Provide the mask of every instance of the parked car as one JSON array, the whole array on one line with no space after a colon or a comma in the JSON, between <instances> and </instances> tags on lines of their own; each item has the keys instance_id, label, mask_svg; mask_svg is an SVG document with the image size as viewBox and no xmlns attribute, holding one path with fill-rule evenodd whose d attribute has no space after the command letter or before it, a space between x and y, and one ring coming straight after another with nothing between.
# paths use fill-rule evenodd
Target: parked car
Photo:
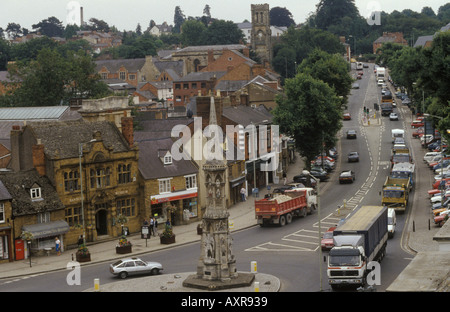
<instances>
[{"instance_id":1,"label":"parked car","mask_svg":"<svg viewBox=\"0 0 450 312\"><path fill-rule=\"evenodd\" d=\"M315 180L307 175L300 174L300 175L295 176L293 177L293 181L294 183L298 183L302 184L306 186L311 185L311 187L315 187L317 183L316 180ZM308 178L310 183L309 185L308 183Z\"/></svg>"},{"instance_id":2,"label":"parked car","mask_svg":"<svg viewBox=\"0 0 450 312\"><path fill-rule=\"evenodd\" d=\"M345 170L343 171L342 171L339 177L339 182L340 184L347 183L353 183L355 180L355 175L354 171L350 170Z\"/></svg>"},{"instance_id":3,"label":"parked car","mask_svg":"<svg viewBox=\"0 0 450 312\"><path fill-rule=\"evenodd\" d=\"M415 120L411 123L411 127L414 128L423 127L424 125L424 124L423 120L415 119L417 120Z\"/></svg>"},{"instance_id":4,"label":"parked car","mask_svg":"<svg viewBox=\"0 0 450 312\"><path fill-rule=\"evenodd\" d=\"M113 275L117 275L121 278L125 278L129 276L129 275L148 274L156 275L160 273L163 269L162 265L157 262L147 262L140 259L141 258L134 257L130 258L127 258L119 260L110 265L110 271Z\"/></svg>"},{"instance_id":5,"label":"parked car","mask_svg":"<svg viewBox=\"0 0 450 312\"><path fill-rule=\"evenodd\" d=\"M434 217L434 223L438 225L439 226L443 226L447 219L448 219L448 215L450 211L450 210L448 210L441 212L439 215Z\"/></svg>"},{"instance_id":6,"label":"parked car","mask_svg":"<svg viewBox=\"0 0 450 312\"><path fill-rule=\"evenodd\" d=\"M330 227L323 235L323 236L321 240L321 246L322 250L329 250L333 248L334 247L333 232L336 227Z\"/></svg>"},{"instance_id":7,"label":"parked car","mask_svg":"<svg viewBox=\"0 0 450 312\"><path fill-rule=\"evenodd\" d=\"M391 121L395 120L397 121L399 120L398 115L397 113L391 113L389 117Z\"/></svg>"},{"instance_id":8,"label":"parked car","mask_svg":"<svg viewBox=\"0 0 450 312\"><path fill-rule=\"evenodd\" d=\"M358 152L350 152L348 155L348 162L359 162L359 156Z\"/></svg>"},{"instance_id":9,"label":"parked car","mask_svg":"<svg viewBox=\"0 0 450 312\"><path fill-rule=\"evenodd\" d=\"M357 137L357 135L356 130L348 130L347 133L347 139L356 139Z\"/></svg>"},{"instance_id":10,"label":"parked car","mask_svg":"<svg viewBox=\"0 0 450 312\"><path fill-rule=\"evenodd\" d=\"M359 84L355 82L355 83L352 84L352 89L359 89L360 88Z\"/></svg>"}]
</instances>

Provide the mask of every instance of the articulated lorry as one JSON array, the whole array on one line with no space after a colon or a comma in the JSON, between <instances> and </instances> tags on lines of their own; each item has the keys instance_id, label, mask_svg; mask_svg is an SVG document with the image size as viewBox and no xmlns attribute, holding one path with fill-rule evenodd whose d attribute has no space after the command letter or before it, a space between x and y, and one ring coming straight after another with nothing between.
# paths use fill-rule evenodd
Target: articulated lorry
<instances>
[{"instance_id":1,"label":"articulated lorry","mask_svg":"<svg viewBox=\"0 0 450 312\"><path fill-rule=\"evenodd\" d=\"M396 211L403 212L407 209L409 202L409 198L410 186L409 179L392 178L391 176L388 176L383 186L382 193L382 205L390 208L394 208Z\"/></svg>"},{"instance_id":2,"label":"articulated lorry","mask_svg":"<svg viewBox=\"0 0 450 312\"><path fill-rule=\"evenodd\" d=\"M286 192L283 194L273 194L270 196L260 200L255 201L255 216L259 225L263 226L271 224L276 224L283 227L286 224L291 223L293 217L298 216L304 217L315 209L315 203L310 197L316 198L316 195L312 195L314 190L303 189L305 190L298 190Z\"/></svg>"},{"instance_id":3,"label":"articulated lorry","mask_svg":"<svg viewBox=\"0 0 450 312\"><path fill-rule=\"evenodd\" d=\"M376 261L380 262L385 255L388 237L388 208L381 206L362 206L333 231L334 247L329 251L327 273L329 283L333 289L343 286L349 285L354 286L364 286L366 283L366 278L371 269L369 265L371 261Z\"/></svg>"}]
</instances>

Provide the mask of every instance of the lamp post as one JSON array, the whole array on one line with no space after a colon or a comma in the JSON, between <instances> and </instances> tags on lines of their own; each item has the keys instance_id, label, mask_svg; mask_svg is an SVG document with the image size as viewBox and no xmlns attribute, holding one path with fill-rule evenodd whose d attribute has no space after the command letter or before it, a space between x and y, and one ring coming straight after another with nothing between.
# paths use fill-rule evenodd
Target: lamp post
<instances>
[{"instance_id":1,"label":"lamp post","mask_svg":"<svg viewBox=\"0 0 450 312\"><path fill-rule=\"evenodd\" d=\"M318 239L319 259L319 269L320 287L320 291L324 290L323 289L322 282L322 258L321 237L321 217L320 196L320 179L317 178L310 174L311 173L307 170L303 170L303 174L312 178L316 181L317 195L317 199L318 219L318 224L319 228L318 235Z\"/></svg>"}]
</instances>

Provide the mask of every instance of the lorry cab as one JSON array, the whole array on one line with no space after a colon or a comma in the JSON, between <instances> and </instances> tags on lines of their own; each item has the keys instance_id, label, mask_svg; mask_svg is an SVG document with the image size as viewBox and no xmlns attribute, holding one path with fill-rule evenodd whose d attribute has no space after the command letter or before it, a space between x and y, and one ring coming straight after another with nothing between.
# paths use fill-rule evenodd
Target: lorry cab
<instances>
[{"instance_id":1,"label":"lorry cab","mask_svg":"<svg viewBox=\"0 0 450 312\"><path fill-rule=\"evenodd\" d=\"M391 208L388 208L388 237L391 238L393 237L395 233L396 221L396 216L395 209Z\"/></svg>"}]
</instances>

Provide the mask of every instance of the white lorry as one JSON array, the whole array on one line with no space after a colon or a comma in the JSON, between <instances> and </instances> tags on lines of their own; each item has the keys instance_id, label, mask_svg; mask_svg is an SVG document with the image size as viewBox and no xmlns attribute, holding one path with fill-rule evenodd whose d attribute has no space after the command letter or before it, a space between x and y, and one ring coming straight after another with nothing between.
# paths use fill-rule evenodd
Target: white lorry
<instances>
[{"instance_id":1,"label":"white lorry","mask_svg":"<svg viewBox=\"0 0 450 312\"><path fill-rule=\"evenodd\" d=\"M366 277L370 270L370 261L376 261L380 262L385 255L388 237L388 208L383 206L362 206L333 231L334 247L330 250L328 258L328 267L327 272L329 283L333 289L343 286L349 285L354 286L364 286L366 283Z\"/></svg>"},{"instance_id":2,"label":"white lorry","mask_svg":"<svg viewBox=\"0 0 450 312\"><path fill-rule=\"evenodd\" d=\"M385 81L385 79L386 71L384 67L378 67L377 70L376 74L377 76L377 80L381 80Z\"/></svg>"}]
</instances>

